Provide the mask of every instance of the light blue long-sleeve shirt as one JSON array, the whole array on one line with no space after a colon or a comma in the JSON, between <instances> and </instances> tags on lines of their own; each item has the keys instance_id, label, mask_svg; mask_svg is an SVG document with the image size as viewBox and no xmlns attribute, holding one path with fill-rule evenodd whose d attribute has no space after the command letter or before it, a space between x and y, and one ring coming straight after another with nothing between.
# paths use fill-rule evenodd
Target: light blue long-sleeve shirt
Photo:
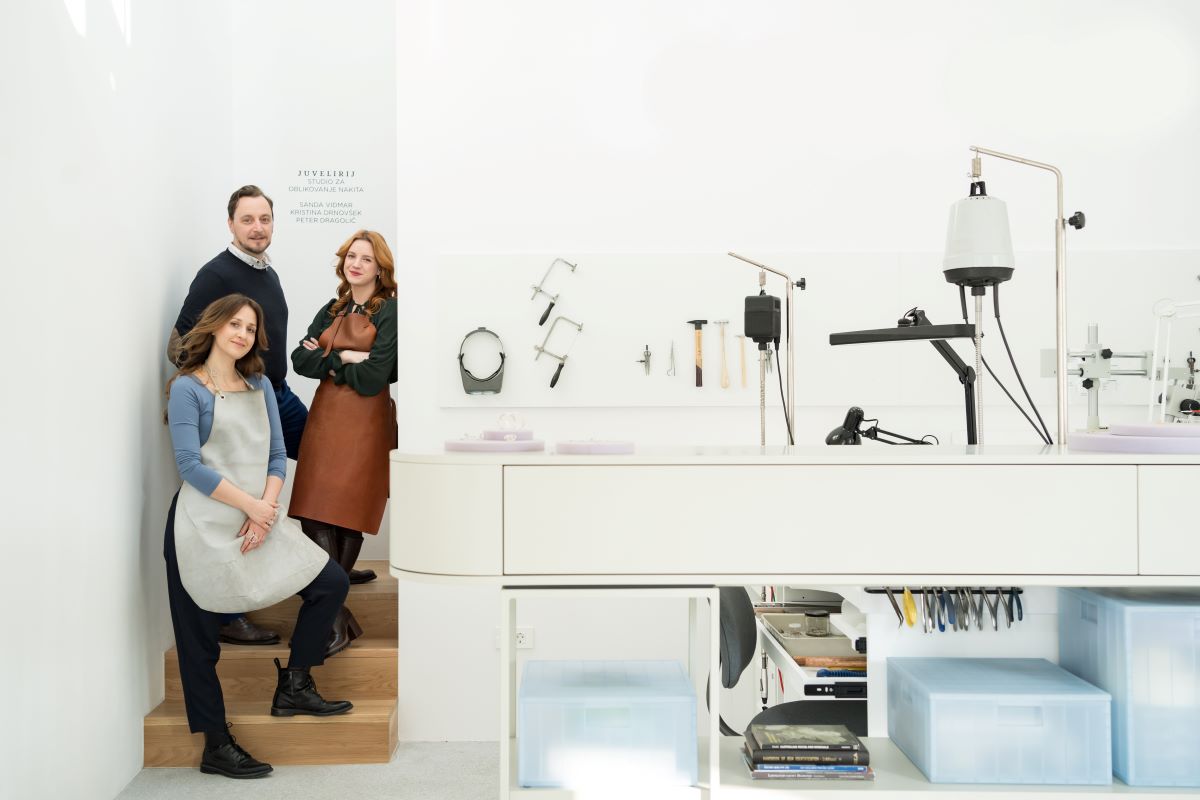
<instances>
[{"instance_id":1,"label":"light blue long-sleeve shirt","mask_svg":"<svg viewBox=\"0 0 1200 800\"><path fill-rule=\"evenodd\" d=\"M171 386L168 404L168 419L177 467L181 478L205 495L211 495L224 477L201 462L200 449L208 440L212 427L215 395L197 379L191 376L180 376ZM262 390L270 427L270 446L267 474L286 479L286 452L276 397L270 382L264 375L250 380L251 384Z\"/></svg>"}]
</instances>

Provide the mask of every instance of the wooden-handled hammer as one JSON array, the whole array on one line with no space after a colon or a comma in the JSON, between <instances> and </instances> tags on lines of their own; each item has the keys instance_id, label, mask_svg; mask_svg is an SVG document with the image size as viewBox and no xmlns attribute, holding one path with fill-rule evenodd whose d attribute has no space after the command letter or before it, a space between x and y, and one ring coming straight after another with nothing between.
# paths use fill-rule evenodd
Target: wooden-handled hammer
<instances>
[{"instance_id":1,"label":"wooden-handled hammer","mask_svg":"<svg viewBox=\"0 0 1200 800\"><path fill-rule=\"evenodd\" d=\"M687 321L694 326L695 353L696 387L701 387L703 384L703 366L702 335L702 327L709 321L696 319Z\"/></svg>"}]
</instances>

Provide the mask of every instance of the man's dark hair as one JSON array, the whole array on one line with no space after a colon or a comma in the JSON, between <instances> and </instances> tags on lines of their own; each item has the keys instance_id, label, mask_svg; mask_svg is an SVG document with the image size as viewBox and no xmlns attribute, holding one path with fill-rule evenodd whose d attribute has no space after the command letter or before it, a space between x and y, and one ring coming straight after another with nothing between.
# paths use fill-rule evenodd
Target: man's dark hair
<instances>
[{"instance_id":1,"label":"man's dark hair","mask_svg":"<svg viewBox=\"0 0 1200 800\"><path fill-rule=\"evenodd\" d=\"M228 205L228 218L232 221L238 203L240 199L248 197L261 197L265 198L273 214L273 201L258 187L254 185L246 185L234 191L230 198Z\"/></svg>"}]
</instances>

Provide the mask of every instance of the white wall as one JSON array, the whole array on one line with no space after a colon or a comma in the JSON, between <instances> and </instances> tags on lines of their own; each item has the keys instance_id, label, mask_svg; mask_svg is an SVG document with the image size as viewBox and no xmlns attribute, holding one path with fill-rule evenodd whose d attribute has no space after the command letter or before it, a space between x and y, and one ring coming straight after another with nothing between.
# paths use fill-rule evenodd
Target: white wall
<instances>
[{"instance_id":1,"label":"white wall","mask_svg":"<svg viewBox=\"0 0 1200 800\"><path fill-rule=\"evenodd\" d=\"M289 339L280 345L290 352L303 337L317 310L333 297L338 283L333 271L336 249L358 228L379 230L391 245L397 240L395 150L396 123L394 8L393 0L355 0L333 4L320 0L262 0L233 6L234 49L239 55L232 90L234 125L233 186L254 182L274 199L276 223L270 254L284 286L289 306ZM362 558L386 558L387 516L379 536L365 538ZM310 406L317 382L291 374L288 385ZM213 239L213 252L229 240L225 226ZM355 173L338 178L317 173ZM315 187L334 191L307 191ZM333 205L351 203L350 209ZM284 497L290 496L290 479Z\"/></svg>"},{"instance_id":2,"label":"white wall","mask_svg":"<svg viewBox=\"0 0 1200 800\"><path fill-rule=\"evenodd\" d=\"M404 269L400 341L417 341L438 328L438 308L484 318L497 306L533 308L527 292L468 292L437 269L446 255L510 261L525 253L534 266L495 280L524 288L555 255L743 253L772 256L810 279L801 301L843 321L843 329L886 326L913 303L947 321L957 315L957 297L939 274L947 207L965 193L971 143L1051 162L1065 171L1068 210L1085 209L1089 227L1069 235L1071 339L1080 344L1088 321L1099 322L1116 350L1149 348L1149 301L1158 296L1196 297L1200 242L1194 187L1200 167L1189 154L1200 130L1200 9L1188 2L839 4L683 2L423 2L402 3L397 20L399 253ZM401 592L401 734L403 738L495 738L495 657L490 640L447 634L447 620L493 612L494 590L404 583ZM1053 381L1037 378L1039 348L1053 346L1053 180L1041 172L987 159L983 171L992 193L1008 200L1020 273L1004 291L1010 337L1043 413L1053 415ZM754 407L564 408L548 392L523 414L544 438L625 437L644 443L754 443L759 425ZM469 408L445 408L437 387L455 366L438 345L401 348L401 374L426 377L400 384L401 449L428 451L494 421L504 397ZM567 657L589 649L592 636L609 635L609 657L683 656L679 641L655 639L664 626L683 624L682 608L655 610L631 633L596 603L569 621L562 610L529 603L519 621L537 629L534 657ZM855 397L893 402L871 408L896 431L954 433L960 426L953 385L944 403L922 395L907 404L892 382L934 357L920 350L875 353L843 389ZM797 438L816 442L841 419L846 405L806 399L803 380L825 389L827 374L801 374ZM995 441L1033 441L990 384L988 427ZM613 310L608 322L624 323L621 292L672 293L672 277L649 270L643 284L599 287ZM801 328L797 360L828 361L827 323ZM894 264L851 293L848 270L880 253ZM438 294L447 280L457 294ZM1137 409L1113 408L1113 418Z\"/></svg>"},{"instance_id":3,"label":"white wall","mask_svg":"<svg viewBox=\"0 0 1200 800\"><path fill-rule=\"evenodd\" d=\"M0 402L2 425L5 573L0 589L9 629L0 668L6 699L5 723L0 728L0 796L8 798L111 798L142 768L142 718L162 697L162 654L171 641L162 556L162 533L168 502L178 480L161 415L166 367L163 346L191 274L213 249L209 221L220 223L232 171L230 3L193 6L128 0L51 2L27 0L0 10L0 65L2 69L0 147L6 191L0 197L0 218L6 249L3 294L10 334Z\"/></svg>"}]
</instances>

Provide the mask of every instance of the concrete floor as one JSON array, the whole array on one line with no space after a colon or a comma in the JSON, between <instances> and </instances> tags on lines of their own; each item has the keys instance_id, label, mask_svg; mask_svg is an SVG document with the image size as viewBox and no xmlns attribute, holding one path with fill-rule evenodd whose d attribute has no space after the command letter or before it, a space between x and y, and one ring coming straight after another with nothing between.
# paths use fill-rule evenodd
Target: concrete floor
<instances>
[{"instance_id":1,"label":"concrete floor","mask_svg":"<svg viewBox=\"0 0 1200 800\"><path fill-rule=\"evenodd\" d=\"M389 764L330 766L277 766L272 774L263 779L235 780L200 773L198 769L142 769L116 800L196 800L207 799L302 800L306 798L396 798L400 800L493 800L498 797L498 745L494 743L401 743Z\"/></svg>"}]
</instances>

